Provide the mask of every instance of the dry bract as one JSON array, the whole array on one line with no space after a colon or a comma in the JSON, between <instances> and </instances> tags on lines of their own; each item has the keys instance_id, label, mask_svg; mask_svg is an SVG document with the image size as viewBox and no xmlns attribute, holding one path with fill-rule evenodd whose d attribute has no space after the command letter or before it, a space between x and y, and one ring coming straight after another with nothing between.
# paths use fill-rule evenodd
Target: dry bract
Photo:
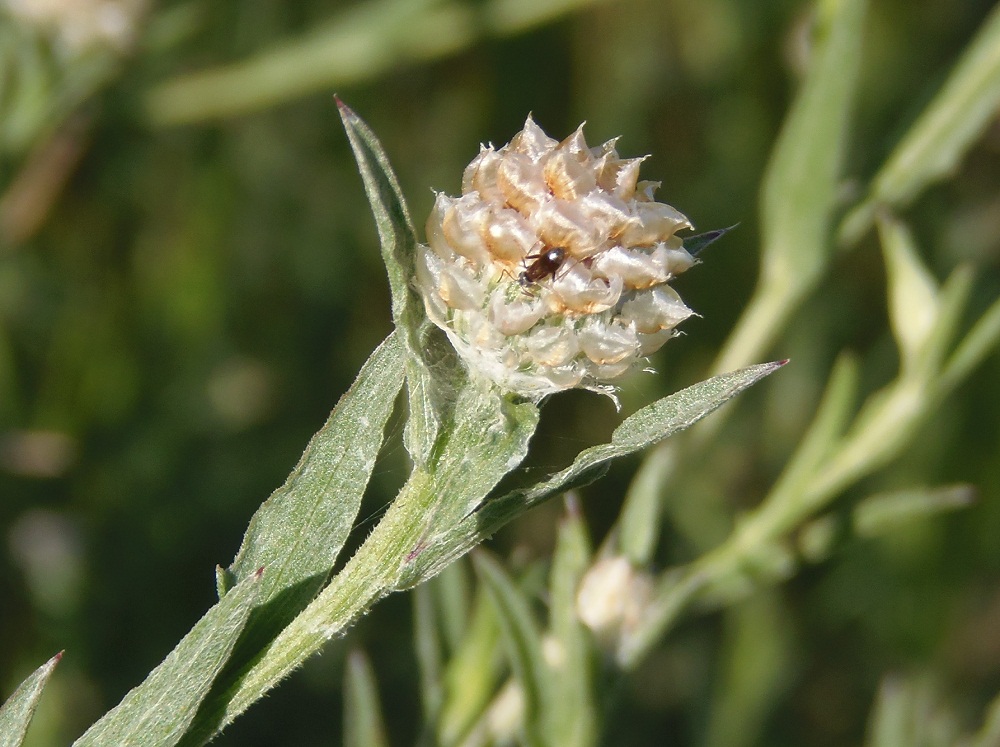
<instances>
[{"instance_id":1,"label":"dry bract","mask_svg":"<svg viewBox=\"0 0 1000 747\"><path fill-rule=\"evenodd\" d=\"M447 333L473 374L532 400L574 386L610 393L608 382L624 374L675 334L675 327L693 313L666 283L695 263L676 232L692 227L686 217L672 207L654 200L655 183L637 181L642 158L620 159L614 141L588 148L581 127L562 143L550 138L528 117L523 130L502 148L484 147L464 172L461 197L438 194L427 224L427 246L421 247L416 273L430 319Z\"/></svg>"}]
</instances>

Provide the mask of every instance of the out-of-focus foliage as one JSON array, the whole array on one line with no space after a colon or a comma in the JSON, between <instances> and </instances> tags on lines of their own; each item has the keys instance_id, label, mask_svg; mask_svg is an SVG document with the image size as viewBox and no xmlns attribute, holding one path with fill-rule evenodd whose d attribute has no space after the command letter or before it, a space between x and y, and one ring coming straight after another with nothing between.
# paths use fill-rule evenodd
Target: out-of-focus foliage
<instances>
[{"instance_id":1,"label":"out-of-focus foliage","mask_svg":"<svg viewBox=\"0 0 1000 747\"><path fill-rule=\"evenodd\" d=\"M213 566L233 558L250 515L286 477L313 432L391 325L388 291L367 203L332 101L333 88L369 121L389 151L419 228L435 189L457 192L461 170L482 141L506 142L530 112L552 135L567 134L583 119L594 142L619 135L622 154L653 154L643 171L663 182L659 194L705 229L740 222L678 286L700 315L653 361L660 374L635 376L621 394L626 411L703 378L754 288L762 240L758 207L765 166L801 76L812 59L809 5L778 0L374 1L353 3L40 1L0 2L0 641L0 689L5 695L56 650L67 650L39 705L27 745L66 744L140 682L214 601ZM618 698L603 727L612 744L900 744L921 723L948 721L948 735L975 732L1000 684L1000 394L1000 361L995 353L931 414L888 468L862 477L793 540L805 566L791 582L673 629L614 690ZM961 328L978 318L1000 294L1000 130L995 116L951 175L900 208L909 232L889 218L840 254L830 253L769 350L793 359L769 397L752 393L732 411L709 449L683 454L684 475L636 525L656 528L656 538L629 534L627 557L661 566L683 563L723 541L737 517L758 505L794 453L815 466L825 455L796 449L823 393L842 410L824 423L833 434L853 402L896 382L898 344L908 376L925 373L912 327L899 331L900 297L887 304L885 276L948 278L960 262L973 268ZM457 569L421 592L441 635L411 639L408 596L389 598L342 642L338 641L224 733L217 744L332 744L339 738L346 646L363 646L372 658L390 740L412 743L424 715L438 716L439 735L460 734L485 707L500 733L518 722L499 647L504 633L484 589L477 604ZM984 0L887 0L868 7L842 181L829 197L851 205L936 92L994 6ZM558 470L581 448L604 440L620 419L606 401L574 392L546 403L531 474ZM552 555L558 506L537 508L496 541L524 563L507 572L478 563L495 601L522 608L541 593L534 561ZM618 513L631 469L617 469L581 497L591 536L600 540ZM398 446L381 455L361 515L379 512L402 481L404 455ZM975 505L950 514L906 516L906 491L940 510L958 481L977 487ZM350 734L377 729L358 709L374 697L367 667L353 660ZM575 572L565 527L548 600ZM573 647L577 632L555 613L547 625ZM746 588L723 587L708 605L742 597ZM557 712L551 728L573 734L571 719ZM843 211L836 209L816 229L832 231ZM565 698L587 699L564 682Z\"/></svg>"}]
</instances>

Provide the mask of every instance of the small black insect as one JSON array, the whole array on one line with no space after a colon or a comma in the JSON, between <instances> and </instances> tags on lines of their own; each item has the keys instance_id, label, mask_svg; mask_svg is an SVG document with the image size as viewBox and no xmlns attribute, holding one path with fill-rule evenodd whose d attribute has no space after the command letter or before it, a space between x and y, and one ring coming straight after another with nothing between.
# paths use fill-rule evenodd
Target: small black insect
<instances>
[{"instance_id":1,"label":"small black insect","mask_svg":"<svg viewBox=\"0 0 1000 747\"><path fill-rule=\"evenodd\" d=\"M554 277L564 262L567 256L567 250L562 247L553 247L539 254L526 256L523 260L533 260L519 275L518 282L522 287L527 288L550 276Z\"/></svg>"}]
</instances>

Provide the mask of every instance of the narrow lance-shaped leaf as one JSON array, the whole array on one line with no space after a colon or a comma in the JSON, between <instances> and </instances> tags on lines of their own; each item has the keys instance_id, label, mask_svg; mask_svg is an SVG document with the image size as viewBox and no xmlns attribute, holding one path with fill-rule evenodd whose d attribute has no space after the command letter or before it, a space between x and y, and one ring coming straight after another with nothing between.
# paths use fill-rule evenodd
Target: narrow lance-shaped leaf
<instances>
[{"instance_id":1,"label":"narrow lance-shaped leaf","mask_svg":"<svg viewBox=\"0 0 1000 747\"><path fill-rule=\"evenodd\" d=\"M762 356L800 301L816 283L831 256L830 223L832 214L838 205L843 154L857 86L867 0L842 0L814 3L815 22L808 70L771 154L762 187L760 204L762 249L760 277L754 295L713 366L715 372L730 371Z\"/></svg>"},{"instance_id":2,"label":"narrow lance-shaped leaf","mask_svg":"<svg viewBox=\"0 0 1000 747\"><path fill-rule=\"evenodd\" d=\"M56 666L62 657L61 651L32 673L11 695L0 707L0 747L20 747L35 711L43 690Z\"/></svg>"},{"instance_id":3,"label":"narrow lance-shaped leaf","mask_svg":"<svg viewBox=\"0 0 1000 747\"><path fill-rule=\"evenodd\" d=\"M251 521L241 547L227 574L230 585L254 574L259 567L268 569L261 581L258 604L262 606L281 595L281 603L259 611L251 625L275 632L292 618L323 585L351 529L383 439L384 428L403 380L404 355L400 335L393 333L373 353L348 391L344 394L319 432L313 437L291 476L258 510Z\"/></svg>"},{"instance_id":4,"label":"narrow lance-shaped leaf","mask_svg":"<svg viewBox=\"0 0 1000 747\"><path fill-rule=\"evenodd\" d=\"M506 575L500 565L486 554L474 555L475 568L497 609L501 629L511 665L522 692L524 703L524 740L526 745L541 745L545 743L541 727L546 711L545 706L550 700L550 675L543 655L541 634L532 616L529 603L523 594Z\"/></svg>"},{"instance_id":5,"label":"narrow lance-shaped leaf","mask_svg":"<svg viewBox=\"0 0 1000 747\"><path fill-rule=\"evenodd\" d=\"M501 527L530 508L557 494L594 480L612 459L631 454L689 427L753 384L781 367L786 361L780 361L752 366L708 379L642 408L623 422L614 432L610 443L589 448L581 452L570 466L549 479L530 488L515 490L499 498L487 502L437 539L416 561L410 579L411 586L435 575L443 568L491 535Z\"/></svg>"},{"instance_id":6,"label":"narrow lance-shaped leaf","mask_svg":"<svg viewBox=\"0 0 1000 747\"><path fill-rule=\"evenodd\" d=\"M256 601L262 568L257 574L241 582L206 614L144 682L127 694L121 703L109 712L74 743L74 747L113 745L117 747L169 747L178 743L185 733L219 672L226 663Z\"/></svg>"},{"instance_id":7,"label":"narrow lance-shaped leaf","mask_svg":"<svg viewBox=\"0 0 1000 747\"><path fill-rule=\"evenodd\" d=\"M969 149L995 118L1000 102L1000 5L992 11L938 93L911 127L874 178L867 198L846 217L840 228L840 240L849 245L857 241L871 225L878 205L905 206L930 184L952 173Z\"/></svg>"},{"instance_id":8,"label":"narrow lance-shaped leaf","mask_svg":"<svg viewBox=\"0 0 1000 747\"><path fill-rule=\"evenodd\" d=\"M691 236L685 236L683 242L684 249L691 255L696 257L700 255L706 248L720 239L728 233L738 227L739 223L722 229L717 229Z\"/></svg>"},{"instance_id":9,"label":"narrow lance-shaped leaf","mask_svg":"<svg viewBox=\"0 0 1000 747\"><path fill-rule=\"evenodd\" d=\"M416 234L397 180L379 140L365 122L338 99L342 120L353 150L376 222L391 289L394 321L403 338L407 354L407 378L410 412L405 435L407 449L418 465L425 465L431 457L441 421L447 419L454 390L465 373L452 350L440 332L427 321L421 300L410 282L415 275Z\"/></svg>"}]
</instances>

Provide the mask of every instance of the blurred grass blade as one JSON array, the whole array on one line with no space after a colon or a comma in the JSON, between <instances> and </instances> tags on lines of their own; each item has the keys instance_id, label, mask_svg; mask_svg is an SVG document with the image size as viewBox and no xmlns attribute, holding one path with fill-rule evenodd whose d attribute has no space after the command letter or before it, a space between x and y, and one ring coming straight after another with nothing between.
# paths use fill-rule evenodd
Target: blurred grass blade
<instances>
[{"instance_id":1,"label":"blurred grass blade","mask_svg":"<svg viewBox=\"0 0 1000 747\"><path fill-rule=\"evenodd\" d=\"M943 395L951 391L996 348L1000 340L1000 298L989 307L989 308L966 335L948 361L936 384L939 391Z\"/></svg>"},{"instance_id":2,"label":"blurred grass blade","mask_svg":"<svg viewBox=\"0 0 1000 747\"><path fill-rule=\"evenodd\" d=\"M905 207L928 185L954 171L968 150L994 120L1000 103L1000 4L992 11L939 92L908 131L873 179L868 195L844 220L840 229L840 241L848 246L854 244L871 225L878 205Z\"/></svg>"},{"instance_id":3,"label":"blurred grass blade","mask_svg":"<svg viewBox=\"0 0 1000 747\"><path fill-rule=\"evenodd\" d=\"M995 747L1000 744L1000 696L997 696L988 706L983 725L972 741L970 742L968 747Z\"/></svg>"},{"instance_id":4,"label":"blurred grass blade","mask_svg":"<svg viewBox=\"0 0 1000 747\"><path fill-rule=\"evenodd\" d=\"M821 399L818 409L805 434L799 440L798 446L758 511L781 513L787 511L788 507L800 501L814 475L837 446L850 420L857 394L859 377L858 363L854 355L842 354L836 361Z\"/></svg>"},{"instance_id":5,"label":"blurred grass blade","mask_svg":"<svg viewBox=\"0 0 1000 747\"><path fill-rule=\"evenodd\" d=\"M344 747L387 747L388 743L386 736L374 673L367 657L360 651L351 651L347 660L344 688Z\"/></svg>"},{"instance_id":6,"label":"blurred grass blade","mask_svg":"<svg viewBox=\"0 0 1000 747\"><path fill-rule=\"evenodd\" d=\"M567 500L567 514L560 522L549 582L550 630L557 654L552 665L552 697L545 715L547 743L564 747L590 747L597 744L600 734L594 688L594 668L589 631L585 630L576 612L576 595L582 578L590 563L591 551L584 519L575 500Z\"/></svg>"},{"instance_id":7,"label":"blurred grass blade","mask_svg":"<svg viewBox=\"0 0 1000 747\"><path fill-rule=\"evenodd\" d=\"M713 695L703 747L745 747L768 743L763 733L768 714L776 711L777 701L783 694L793 666L793 627L790 622L792 615L777 593L770 590L755 595L725 612L722 649L718 657L720 671L714 677Z\"/></svg>"},{"instance_id":8,"label":"blurred grass blade","mask_svg":"<svg viewBox=\"0 0 1000 747\"><path fill-rule=\"evenodd\" d=\"M857 84L867 0L821 0L814 4L816 15L815 44L807 75L783 126L766 171L761 197L762 256L760 276L754 295L714 365L714 372L733 370L763 355L803 296L809 292L827 266L831 252L830 229L831 216L837 201L843 153Z\"/></svg>"},{"instance_id":9,"label":"blurred grass blade","mask_svg":"<svg viewBox=\"0 0 1000 747\"><path fill-rule=\"evenodd\" d=\"M444 702L436 730L439 744L445 747L459 744L466 736L470 728L484 713L497 686L502 668L502 663L498 646L500 634L497 612L484 587L480 586L477 593L467 634L447 665L444 682L445 687Z\"/></svg>"},{"instance_id":10,"label":"blurred grass blade","mask_svg":"<svg viewBox=\"0 0 1000 747\"><path fill-rule=\"evenodd\" d=\"M428 725L437 723L443 696L443 653L431 584L423 584L415 589L413 595L413 616L414 648L419 676L423 723Z\"/></svg>"},{"instance_id":11,"label":"blurred grass blade","mask_svg":"<svg viewBox=\"0 0 1000 747\"><path fill-rule=\"evenodd\" d=\"M435 599L441 621L441 625L448 651L452 653L458 649L465 637L470 621L470 581L465 563L458 562L451 565L435 578L430 587Z\"/></svg>"},{"instance_id":12,"label":"blurred grass blade","mask_svg":"<svg viewBox=\"0 0 1000 747\"><path fill-rule=\"evenodd\" d=\"M652 560L660 534L663 511L662 497L678 465L678 458L675 449L660 448L644 459L628 488L618 522L617 550L628 559L633 566L643 568Z\"/></svg>"},{"instance_id":13,"label":"blurred grass blade","mask_svg":"<svg viewBox=\"0 0 1000 747\"><path fill-rule=\"evenodd\" d=\"M510 663L522 692L524 707L523 735L525 744L531 746L547 744L542 731L542 723L551 699L550 686L551 682L550 675L543 653L541 634L531 612L529 601L508 577L500 565L483 551L475 555L473 559L478 576L486 588L496 608Z\"/></svg>"},{"instance_id":14,"label":"blurred grass blade","mask_svg":"<svg viewBox=\"0 0 1000 747\"><path fill-rule=\"evenodd\" d=\"M752 366L708 379L644 407L625 420L614 432L610 443L588 448L580 453L571 466L531 488L515 490L497 499L489 500L446 532L415 561L411 584L432 577L456 558L463 555L510 521L534 506L573 487L589 483L602 474L610 460L631 454L689 427L758 381L782 367L786 361L780 361Z\"/></svg>"},{"instance_id":15,"label":"blurred grass blade","mask_svg":"<svg viewBox=\"0 0 1000 747\"><path fill-rule=\"evenodd\" d=\"M869 728L865 747L909 747L917 743L909 728L909 720L912 694L904 682L894 677L886 677L880 686Z\"/></svg>"},{"instance_id":16,"label":"blurred grass blade","mask_svg":"<svg viewBox=\"0 0 1000 747\"><path fill-rule=\"evenodd\" d=\"M276 44L243 61L223 67L187 74L161 84L151 91L145 100L148 116L154 125L168 126L239 115L317 92L334 90L374 79L394 68L452 55L471 46L483 36L509 36L593 4L598 0L489 0L474 4L445 0L371 0L353 5L349 10L319 25L309 35Z\"/></svg>"},{"instance_id":17,"label":"blurred grass blade","mask_svg":"<svg viewBox=\"0 0 1000 747\"><path fill-rule=\"evenodd\" d=\"M869 727L866 747L953 747L969 744L964 740L959 740L959 730L957 720L952 712L941 704L929 676L915 676L907 677L891 676L883 679Z\"/></svg>"},{"instance_id":18,"label":"blurred grass blade","mask_svg":"<svg viewBox=\"0 0 1000 747\"><path fill-rule=\"evenodd\" d=\"M341 117L354 153L377 225L383 258L389 278L394 321L405 342L409 413L405 436L408 451L418 465L425 465L430 459L441 421L447 419L457 383L463 371L453 349L440 332L427 321L422 302L409 280L415 276L415 256L417 240L401 189L379 140L364 121L346 105L338 101Z\"/></svg>"},{"instance_id":19,"label":"blurred grass blade","mask_svg":"<svg viewBox=\"0 0 1000 747\"><path fill-rule=\"evenodd\" d=\"M101 745L156 747L167 747L177 744L186 732L219 672L225 664L257 601L262 571L241 582L205 614L158 667L154 669L142 684L130 691L118 706L109 712L74 743L74 747L85 747Z\"/></svg>"},{"instance_id":20,"label":"blurred grass blade","mask_svg":"<svg viewBox=\"0 0 1000 747\"><path fill-rule=\"evenodd\" d=\"M0 708L0 747L19 747L22 743L44 688L63 654L59 652L25 679L4 703Z\"/></svg>"},{"instance_id":21,"label":"blurred grass blade","mask_svg":"<svg viewBox=\"0 0 1000 747\"><path fill-rule=\"evenodd\" d=\"M975 489L967 483L949 486L929 488L917 488L878 494L865 499L859 503L852 513L852 521L855 533L863 537L874 537L900 529L908 522L967 507L974 502L976 495Z\"/></svg>"},{"instance_id":22,"label":"blurred grass blade","mask_svg":"<svg viewBox=\"0 0 1000 747\"><path fill-rule=\"evenodd\" d=\"M299 462L283 486L270 496L253 516L240 549L226 576L227 587L253 575L262 566L267 572L260 583L258 602L261 607L251 625L265 627L272 635L295 616L322 587L351 530L384 436L384 427L403 382L404 353L399 334L393 333L372 353L349 390L342 396L324 425L311 440Z\"/></svg>"}]
</instances>

